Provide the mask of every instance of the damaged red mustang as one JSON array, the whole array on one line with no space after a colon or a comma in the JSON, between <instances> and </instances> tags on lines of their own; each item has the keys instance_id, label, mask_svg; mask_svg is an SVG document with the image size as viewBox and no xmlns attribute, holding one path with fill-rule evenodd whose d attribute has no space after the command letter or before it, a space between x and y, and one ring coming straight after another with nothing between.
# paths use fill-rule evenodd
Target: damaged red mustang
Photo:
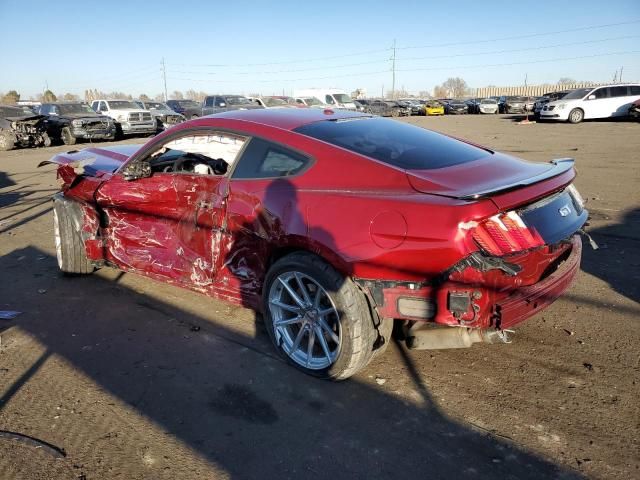
<instances>
[{"instance_id":1,"label":"damaged red mustang","mask_svg":"<svg viewBox=\"0 0 640 480\"><path fill-rule=\"evenodd\" d=\"M572 184L575 174L571 158L532 163L401 122L348 111L305 109L232 111L183 123L141 145L88 148L57 155L46 163L56 163L63 190L54 197L55 245L61 271L85 275L102 266L111 266L184 287L261 311L273 344L282 356L307 374L339 380L355 374L388 345L394 320L402 320L408 347L422 349L467 347L476 342L508 342L508 330L546 307L568 289L579 269L582 245L579 233L587 218L582 199Z\"/></svg>"}]
</instances>

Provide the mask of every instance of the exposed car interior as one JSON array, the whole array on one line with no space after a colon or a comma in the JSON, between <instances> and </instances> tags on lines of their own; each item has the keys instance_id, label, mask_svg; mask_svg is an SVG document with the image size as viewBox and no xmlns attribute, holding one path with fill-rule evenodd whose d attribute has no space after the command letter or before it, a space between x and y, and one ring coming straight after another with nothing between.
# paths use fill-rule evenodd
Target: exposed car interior
<instances>
[{"instance_id":1,"label":"exposed car interior","mask_svg":"<svg viewBox=\"0 0 640 480\"><path fill-rule=\"evenodd\" d=\"M225 176L237 158L239 153L246 142L247 138L225 133L218 133L205 135L191 135L170 141L154 152L149 158L152 172L161 173L180 173Z\"/></svg>"}]
</instances>

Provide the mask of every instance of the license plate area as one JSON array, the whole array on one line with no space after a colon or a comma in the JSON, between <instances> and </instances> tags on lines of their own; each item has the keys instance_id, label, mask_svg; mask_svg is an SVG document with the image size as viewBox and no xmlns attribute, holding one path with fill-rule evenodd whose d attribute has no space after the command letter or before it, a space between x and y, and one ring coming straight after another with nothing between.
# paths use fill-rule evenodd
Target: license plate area
<instances>
[{"instance_id":1,"label":"license plate area","mask_svg":"<svg viewBox=\"0 0 640 480\"><path fill-rule=\"evenodd\" d=\"M554 244L569 237L583 226L587 219L588 213L580 204L569 192L567 189L562 192L546 198L527 207L518 211L518 214L529 228L534 228L541 236L546 244Z\"/></svg>"}]
</instances>

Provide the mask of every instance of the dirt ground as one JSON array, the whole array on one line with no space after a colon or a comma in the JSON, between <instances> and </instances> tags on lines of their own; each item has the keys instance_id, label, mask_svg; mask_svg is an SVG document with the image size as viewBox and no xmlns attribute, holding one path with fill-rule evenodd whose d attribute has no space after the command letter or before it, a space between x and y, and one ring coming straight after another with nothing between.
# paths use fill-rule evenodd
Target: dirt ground
<instances>
[{"instance_id":1,"label":"dirt ground","mask_svg":"<svg viewBox=\"0 0 640 480\"><path fill-rule=\"evenodd\" d=\"M495 115L404 119L409 122L471 140L529 160L575 157L579 176L576 184L587 201L592 218L589 230L601 248L593 252L586 244L582 269L575 285L563 298L519 328L511 345L478 345L466 350L409 351L396 344L354 379L336 384L307 377L277 359L259 318L253 312L133 275L106 269L84 278L63 278L57 271L53 241L50 197L56 190L55 169L36 165L66 147L0 152L0 309L24 312L13 320L0 320L0 479L61 479L348 478L501 479L640 478L639 440L640 298L640 123L588 122L577 125L555 124L518 125L512 117Z\"/></svg>"}]
</instances>

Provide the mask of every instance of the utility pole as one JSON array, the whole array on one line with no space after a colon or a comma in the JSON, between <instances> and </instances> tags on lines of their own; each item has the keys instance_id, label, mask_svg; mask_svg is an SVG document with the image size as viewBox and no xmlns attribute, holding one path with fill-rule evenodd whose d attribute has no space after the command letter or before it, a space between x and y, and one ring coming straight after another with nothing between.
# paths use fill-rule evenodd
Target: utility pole
<instances>
[{"instance_id":1,"label":"utility pole","mask_svg":"<svg viewBox=\"0 0 640 480\"><path fill-rule=\"evenodd\" d=\"M161 69L163 77L164 89L164 101L166 102L168 99L167 91L166 76L166 67L164 58L163 56L161 63Z\"/></svg>"},{"instance_id":2,"label":"utility pole","mask_svg":"<svg viewBox=\"0 0 640 480\"><path fill-rule=\"evenodd\" d=\"M622 82L622 76L623 68L625 67L621 66L620 71L619 78L619 82Z\"/></svg>"},{"instance_id":3,"label":"utility pole","mask_svg":"<svg viewBox=\"0 0 640 480\"><path fill-rule=\"evenodd\" d=\"M392 97L396 96L395 95L395 74L396 54L396 40L395 38L393 42L392 53Z\"/></svg>"}]
</instances>

